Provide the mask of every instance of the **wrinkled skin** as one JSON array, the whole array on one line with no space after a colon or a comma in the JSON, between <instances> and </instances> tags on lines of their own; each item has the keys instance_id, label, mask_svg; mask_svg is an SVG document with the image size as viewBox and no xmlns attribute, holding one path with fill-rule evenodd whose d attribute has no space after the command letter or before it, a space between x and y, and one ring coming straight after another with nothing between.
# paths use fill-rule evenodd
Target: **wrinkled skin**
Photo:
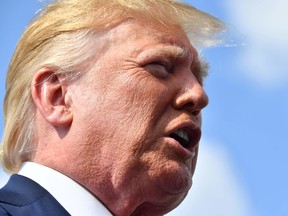
<instances>
[{"instance_id":1,"label":"wrinkled skin","mask_svg":"<svg viewBox=\"0 0 288 216\"><path fill-rule=\"evenodd\" d=\"M144 22L134 20L124 22L108 30L108 34L101 36L97 43L101 44L92 63L94 68L67 87L67 92L73 113L73 121L65 135L64 154L61 160L66 161L64 166L54 165L56 169L69 176L84 186L100 199L114 215L162 215L176 207L185 197L192 184L192 178L196 164L201 123L201 109L207 105L208 99L202 87L202 75L196 50L192 46L184 33L176 26L171 26L169 30L164 30L156 25L146 26ZM183 148L178 142L169 137L170 133L181 127L191 128L191 135L194 140L193 146L188 149Z\"/></svg>"}]
</instances>

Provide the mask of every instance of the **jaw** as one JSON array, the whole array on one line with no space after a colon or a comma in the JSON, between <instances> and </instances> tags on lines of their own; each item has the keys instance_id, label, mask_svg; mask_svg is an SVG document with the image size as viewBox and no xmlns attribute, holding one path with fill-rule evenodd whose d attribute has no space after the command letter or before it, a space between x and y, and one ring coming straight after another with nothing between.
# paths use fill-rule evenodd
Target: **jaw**
<instances>
[{"instance_id":1,"label":"jaw","mask_svg":"<svg viewBox=\"0 0 288 216\"><path fill-rule=\"evenodd\" d=\"M187 180L182 180L181 184L174 184L177 180L173 173L172 180L168 175L168 171L160 176L156 176L151 172L144 172L132 175L131 169L129 174L122 173L126 178L123 180L118 171L118 177L114 176L113 178L114 183L117 182L117 186L113 186L116 190L108 196L105 193L105 198L101 199L105 204L109 203L108 207L114 215L124 216L129 215L163 215L177 207L183 200L185 198L192 183L191 178L191 171ZM138 170L139 172L139 165Z\"/></svg>"},{"instance_id":2,"label":"jaw","mask_svg":"<svg viewBox=\"0 0 288 216\"><path fill-rule=\"evenodd\" d=\"M187 193L183 194L173 195L167 196L166 194L166 199L164 200L157 200L146 202L141 203L141 205L139 205L131 215L144 215L151 216L149 215L158 216L162 216L165 214L166 214L176 208L183 200L186 197Z\"/></svg>"},{"instance_id":3,"label":"jaw","mask_svg":"<svg viewBox=\"0 0 288 216\"><path fill-rule=\"evenodd\" d=\"M133 216L137 216L141 215L146 216L144 215L151 216L149 215L158 216L162 216L166 214L176 208L183 200L186 197L187 193L184 194L172 195L171 194L167 195L168 194L163 195L155 196L155 198L151 200L152 193L151 195L148 199L144 199L143 201L136 204L135 201L135 197L129 200L118 200L118 202L116 202L114 206L110 206L110 210L114 215L121 216L128 216L126 215ZM157 197L162 197L158 200ZM139 194L136 195L139 197ZM165 197L165 199L162 198Z\"/></svg>"}]
</instances>

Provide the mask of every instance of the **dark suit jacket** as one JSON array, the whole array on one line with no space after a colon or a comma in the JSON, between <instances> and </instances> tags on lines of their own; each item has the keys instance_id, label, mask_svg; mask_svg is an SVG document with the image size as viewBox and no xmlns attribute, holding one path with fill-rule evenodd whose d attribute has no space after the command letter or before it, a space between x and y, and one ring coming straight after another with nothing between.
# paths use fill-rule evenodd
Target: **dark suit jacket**
<instances>
[{"instance_id":1,"label":"dark suit jacket","mask_svg":"<svg viewBox=\"0 0 288 216\"><path fill-rule=\"evenodd\" d=\"M38 184L30 179L20 175L15 174L10 177L8 182L0 191L0 216L71 216L59 203L50 193Z\"/></svg>"}]
</instances>

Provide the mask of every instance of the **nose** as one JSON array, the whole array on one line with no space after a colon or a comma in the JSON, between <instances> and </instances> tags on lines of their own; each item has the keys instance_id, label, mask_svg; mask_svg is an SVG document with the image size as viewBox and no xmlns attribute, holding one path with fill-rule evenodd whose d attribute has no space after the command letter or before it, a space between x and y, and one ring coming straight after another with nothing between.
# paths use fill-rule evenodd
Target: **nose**
<instances>
[{"instance_id":1,"label":"nose","mask_svg":"<svg viewBox=\"0 0 288 216\"><path fill-rule=\"evenodd\" d=\"M185 110L195 116L199 115L202 109L208 105L208 101L209 101L208 97L204 90L202 85L197 81L195 77L194 76L191 82L191 78L184 83L183 82L180 89L174 100L173 105L175 109L180 109Z\"/></svg>"}]
</instances>

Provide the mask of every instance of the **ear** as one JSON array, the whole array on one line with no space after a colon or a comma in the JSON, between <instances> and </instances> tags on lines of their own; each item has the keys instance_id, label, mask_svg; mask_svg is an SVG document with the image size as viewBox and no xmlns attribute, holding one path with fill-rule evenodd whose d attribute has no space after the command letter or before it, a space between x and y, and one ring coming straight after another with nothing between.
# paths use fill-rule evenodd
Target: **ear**
<instances>
[{"instance_id":1,"label":"ear","mask_svg":"<svg viewBox=\"0 0 288 216\"><path fill-rule=\"evenodd\" d=\"M73 118L73 114L71 106L71 102L70 98L67 93L67 83L63 80L59 79L61 75L55 73L57 70L57 68L44 67L37 71L33 77L32 81L31 88L32 97L37 108L40 112L45 120L54 126L66 127L71 125Z\"/></svg>"}]
</instances>

